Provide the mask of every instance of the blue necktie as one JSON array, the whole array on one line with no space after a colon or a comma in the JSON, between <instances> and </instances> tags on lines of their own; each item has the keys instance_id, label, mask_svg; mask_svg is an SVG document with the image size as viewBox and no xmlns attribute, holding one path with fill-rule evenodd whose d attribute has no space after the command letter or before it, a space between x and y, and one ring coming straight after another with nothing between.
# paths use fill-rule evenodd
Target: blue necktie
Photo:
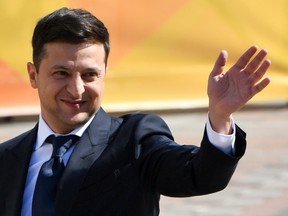
<instances>
[{"instance_id":1,"label":"blue necktie","mask_svg":"<svg viewBox=\"0 0 288 216\"><path fill-rule=\"evenodd\" d=\"M78 137L74 135L62 136L55 137L53 134L46 139L46 143L53 143L53 151L50 159L43 164L40 169L36 183L33 200L32 207L32 216L53 216L55 213L55 202L57 187L58 182L64 169L63 158L62 158L65 153L69 148L71 146L78 140Z\"/></svg>"}]
</instances>

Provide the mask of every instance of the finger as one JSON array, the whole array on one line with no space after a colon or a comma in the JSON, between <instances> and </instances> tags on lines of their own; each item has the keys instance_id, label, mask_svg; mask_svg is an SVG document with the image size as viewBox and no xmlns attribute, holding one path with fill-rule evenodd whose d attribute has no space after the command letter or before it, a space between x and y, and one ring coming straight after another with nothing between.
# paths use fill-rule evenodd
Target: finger
<instances>
[{"instance_id":1,"label":"finger","mask_svg":"<svg viewBox=\"0 0 288 216\"><path fill-rule=\"evenodd\" d=\"M263 76L264 76L271 64L271 62L268 58L267 60L265 60L256 72L252 73L250 77L249 77L252 83L256 83L261 80Z\"/></svg>"},{"instance_id":2,"label":"finger","mask_svg":"<svg viewBox=\"0 0 288 216\"><path fill-rule=\"evenodd\" d=\"M226 50L222 50L219 55L216 61L212 71L211 74L211 76L216 76L220 74L224 71L224 68L226 64L228 58L228 54Z\"/></svg>"},{"instance_id":3,"label":"finger","mask_svg":"<svg viewBox=\"0 0 288 216\"><path fill-rule=\"evenodd\" d=\"M263 90L263 89L267 87L270 82L270 77L269 79L268 77L264 79L256 85L254 87L253 85L252 92L252 97Z\"/></svg>"},{"instance_id":4,"label":"finger","mask_svg":"<svg viewBox=\"0 0 288 216\"><path fill-rule=\"evenodd\" d=\"M247 66L245 70L248 74L251 74L256 71L258 67L259 67L261 63L264 59L268 53L269 52L265 49L262 49L256 56Z\"/></svg>"},{"instance_id":5,"label":"finger","mask_svg":"<svg viewBox=\"0 0 288 216\"><path fill-rule=\"evenodd\" d=\"M258 50L257 46L253 46L249 48L238 60L235 64L234 67L235 67L240 70L244 69L252 57L256 52Z\"/></svg>"}]
</instances>

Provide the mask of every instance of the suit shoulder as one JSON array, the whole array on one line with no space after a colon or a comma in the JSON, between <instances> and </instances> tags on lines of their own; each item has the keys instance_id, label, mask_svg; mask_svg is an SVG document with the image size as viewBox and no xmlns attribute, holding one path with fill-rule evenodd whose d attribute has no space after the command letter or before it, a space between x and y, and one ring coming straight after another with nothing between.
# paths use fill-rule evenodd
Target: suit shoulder
<instances>
[{"instance_id":1,"label":"suit shoulder","mask_svg":"<svg viewBox=\"0 0 288 216\"><path fill-rule=\"evenodd\" d=\"M125 122L133 122L138 123L142 121L153 121L162 122L166 124L163 119L159 116L154 114L136 113L130 113L132 114L128 114L120 116L124 121Z\"/></svg>"},{"instance_id":2,"label":"suit shoulder","mask_svg":"<svg viewBox=\"0 0 288 216\"><path fill-rule=\"evenodd\" d=\"M123 115L119 117L121 119L121 123L123 126L123 124L135 127L150 127L153 125L156 127L163 127L168 129L168 126L164 120L159 116L154 114L136 113L133 113L129 114Z\"/></svg>"},{"instance_id":3,"label":"suit shoulder","mask_svg":"<svg viewBox=\"0 0 288 216\"><path fill-rule=\"evenodd\" d=\"M167 124L166 123L160 116L152 114L137 113L133 113L131 114L127 114L119 117L121 120L121 125L119 129L127 133L128 132L132 133L136 136L140 137L144 136L157 135L164 135L169 137L172 138L172 135L170 130Z\"/></svg>"}]
</instances>

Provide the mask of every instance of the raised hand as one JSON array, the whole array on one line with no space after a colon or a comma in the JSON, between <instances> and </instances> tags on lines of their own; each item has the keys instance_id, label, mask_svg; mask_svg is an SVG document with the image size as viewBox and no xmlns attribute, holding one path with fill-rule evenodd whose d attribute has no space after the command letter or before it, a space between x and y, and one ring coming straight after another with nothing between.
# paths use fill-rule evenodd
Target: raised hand
<instances>
[{"instance_id":1,"label":"raised hand","mask_svg":"<svg viewBox=\"0 0 288 216\"><path fill-rule=\"evenodd\" d=\"M267 50L263 49L253 58L252 58L256 53L258 49L255 45L248 49L228 71L224 73L225 66L227 61L228 55L226 51L222 51L219 56L209 77L208 84L209 109L210 115L210 120L213 126L216 131L224 132L220 126L224 124L225 121L228 126L228 120L233 112L237 111L242 107L255 95L261 91L270 83L269 77L263 78L271 63L268 59L264 60L267 54Z\"/></svg>"}]
</instances>

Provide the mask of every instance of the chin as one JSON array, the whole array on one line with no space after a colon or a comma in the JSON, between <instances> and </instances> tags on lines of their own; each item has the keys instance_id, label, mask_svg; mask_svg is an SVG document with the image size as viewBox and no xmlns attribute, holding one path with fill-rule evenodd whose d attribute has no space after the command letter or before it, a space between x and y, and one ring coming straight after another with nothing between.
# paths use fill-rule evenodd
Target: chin
<instances>
[{"instance_id":1,"label":"chin","mask_svg":"<svg viewBox=\"0 0 288 216\"><path fill-rule=\"evenodd\" d=\"M89 115L86 113L82 113L78 114L70 118L69 122L74 125L84 125L91 117L91 115Z\"/></svg>"}]
</instances>

